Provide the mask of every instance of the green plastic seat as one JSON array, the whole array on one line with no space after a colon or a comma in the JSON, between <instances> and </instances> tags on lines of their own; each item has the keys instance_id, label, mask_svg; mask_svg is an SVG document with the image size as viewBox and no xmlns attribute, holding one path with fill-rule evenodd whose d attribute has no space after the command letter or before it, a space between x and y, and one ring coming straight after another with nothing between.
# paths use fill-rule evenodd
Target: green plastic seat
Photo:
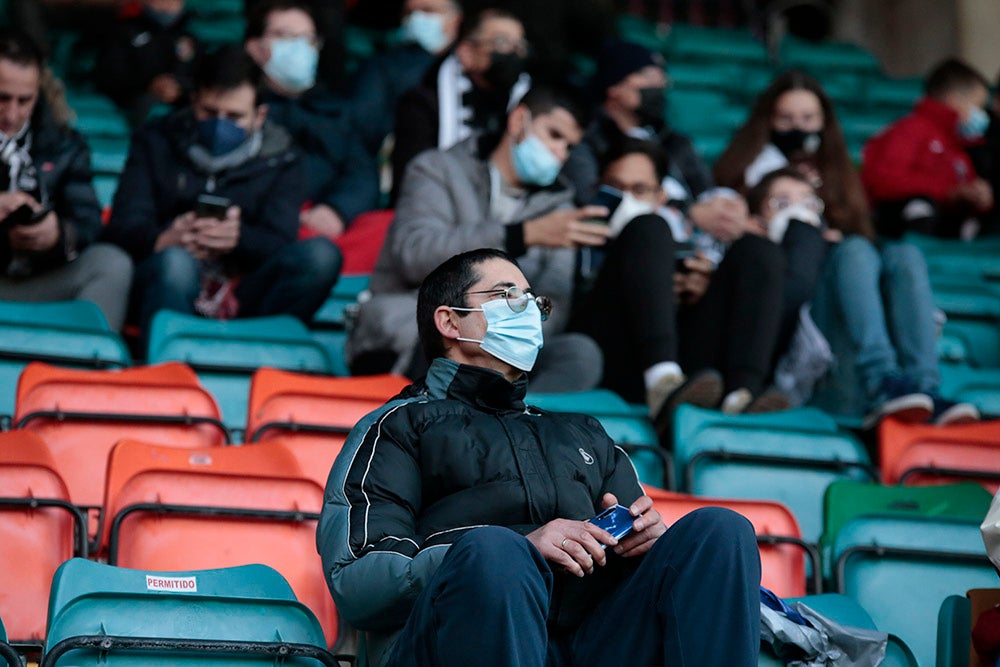
<instances>
[{"instance_id":1,"label":"green plastic seat","mask_svg":"<svg viewBox=\"0 0 1000 667\"><path fill-rule=\"evenodd\" d=\"M74 558L61 566L54 577L49 608L49 629L43 666L118 665L140 667L168 664L226 666L276 664L282 644L288 649L280 664L301 666L336 663L325 650L322 632L314 615L297 601L282 576L269 567L258 565L185 572L151 572L119 568ZM190 643L199 641L232 642L231 650L214 653ZM144 648L129 648L128 640L158 639ZM264 643L271 645L271 654L252 654L246 649L261 648ZM317 658L301 657L302 649Z\"/></svg>"},{"instance_id":2,"label":"green plastic seat","mask_svg":"<svg viewBox=\"0 0 1000 667\"><path fill-rule=\"evenodd\" d=\"M186 363L194 368L203 384L217 400L222 410L224 424L240 430L245 424L250 376L255 370L263 366L296 371L332 374L332 364L325 348L313 339L305 325L290 315L220 321L169 311L160 311L154 317L150 327L147 361L151 363L174 360Z\"/></svg>"},{"instance_id":3,"label":"green plastic seat","mask_svg":"<svg viewBox=\"0 0 1000 667\"><path fill-rule=\"evenodd\" d=\"M813 543L818 542L822 529L823 491L834 481L845 479L870 479L874 476L870 460L863 446L853 436L837 431L836 423L823 412L810 408L758 415L728 415L684 405L675 412L673 438L674 465L679 490L697 495L779 501L790 508L800 523L803 539Z\"/></svg>"},{"instance_id":4,"label":"green plastic seat","mask_svg":"<svg viewBox=\"0 0 1000 667\"><path fill-rule=\"evenodd\" d=\"M862 516L848 522L837 532L831 555L836 559L835 578L838 590L859 602L871 615L880 629L898 635L912 650L921 666L934 665L937 650L935 631L939 610L945 598L959 591L996 585L996 574L986 554L979 530L979 521L921 517Z\"/></svg>"}]
</instances>

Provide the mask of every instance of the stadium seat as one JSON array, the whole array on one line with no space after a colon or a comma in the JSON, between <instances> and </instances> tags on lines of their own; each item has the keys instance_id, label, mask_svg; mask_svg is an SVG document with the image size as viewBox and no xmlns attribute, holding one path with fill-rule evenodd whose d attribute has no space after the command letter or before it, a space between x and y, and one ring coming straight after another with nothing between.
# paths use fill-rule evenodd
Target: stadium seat
<instances>
[{"instance_id":1,"label":"stadium seat","mask_svg":"<svg viewBox=\"0 0 1000 667\"><path fill-rule=\"evenodd\" d=\"M280 443L190 450L123 439L114 449L109 462L102 541L107 547L108 563L125 567L168 571L225 567L261 562L276 569L287 579L298 597L320 620L330 646L336 644L339 637L337 617L315 545L315 527L323 501L323 487L304 474L294 456Z\"/></svg>"},{"instance_id":2,"label":"stadium seat","mask_svg":"<svg viewBox=\"0 0 1000 667\"><path fill-rule=\"evenodd\" d=\"M936 657L936 629L939 609L947 596L971 588L996 584L996 573L987 557L979 530L979 520L968 521L931 517L862 516L849 521L839 529L833 541L832 554L836 564L834 571L837 590L858 601L872 616L879 628L902 638L915 654L920 665L933 665Z\"/></svg>"},{"instance_id":3,"label":"stadium seat","mask_svg":"<svg viewBox=\"0 0 1000 667\"><path fill-rule=\"evenodd\" d=\"M787 34L782 41L779 48L779 57L783 66L801 68L810 72L821 79L833 72L853 71L859 74L876 75L880 73L880 64L872 53L854 44L839 42L818 42L801 39Z\"/></svg>"},{"instance_id":4,"label":"stadium seat","mask_svg":"<svg viewBox=\"0 0 1000 667\"><path fill-rule=\"evenodd\" d=\"M328 374L332 372L332 365L326 350L314 340L302 322L288 315L220 321L164 310L155 314L150 328L147 358L150 363L172 360L181 361L192 366L205 386L221 405L224 423L239 430L245 426L250 377L254 371L263 366L292 370Z\"/></svg>"},{"instance_id":5,"label":"stadium seat","mask_svg":"<svg viewBox=\"0 0 1000 667\"><path fill-rule=\"evenodd\" d=\"M341 281L347 276L371 274L388 230L394 216L394 211L390 209L383 209L360 214L353 220L348 228L335 242L342 252L344 257ZM334 291L341 287L338 281Z\"/></svg>"},{"instance_id":6,"label":"stadium seat","mask_svg":"<svg viewBox=\"0 0 1000 667\"><path fill-rule=\"evenodd\" d=\"M966 596L958 595L949 595L942 603L938 614L936 667L967 667L971 664L976 664L970 662L972 618L970 601Z\"/></svg>"},{"instance_id":7,"label":"stadium seat","mask_svg":"<svg viewBox=\"0 0 1000 667\"><path fill-rule=\"evenodd\" d=\"M940 363L939 367L941 378L940 393L953 400L972 403L979 409L985 419L1000 418L1000 368L975 368L962 364Z\"/></svg>"},{"instance_id":8,"label":"stadium seat","mask_svg":"<svg viewBox=\"0 0 1000 667\"><path fill-rule=\"evenodd\" d=\"M118 665L124 667L149 667L166 664L234 667L238 665L287 665L293 667L334 666L341 663L325 650L321 629L314 615L298 601L281 575L265 565L256 564L230 568L187 571L130 570L74 558L60 567L54 579L49 609L49 633L42 667Z\"/></svg>"},{"instance_id":9,"label":"stadium seat","mask_svg":"<svg viewBox=\"0 0 1000 667\"><path fill-rule=\"evenodd\" d=\"M943 333L938 345L939 359L954 364L966 364L973 367L984 368L1000 368L1000 321L992 321L988 319L966 318L951 316L944 324ZM948 344L955 345L957 349L947 349Z\"/></svg>"},{"instance_id":10,"label":"stadium seat","mask_svg":"<svg viewBox=\"0 0 1000 667\"><path fill-rule=\"evenodd\" d=\"M282 442L296 456L304 473L324 487L333 462L349 432L360 419L386 402L411 382L406 378L393 375L363 376L348 378L318 377L265 368L257 371L251 379L246 441L259 443Z\"/></svg>"},{"instance_id":11,"label":"stadium seat","mask_svg":"<svg viewBox=\"0 0 1000 667\"><path fill-rule=\"evenodd\" d=\"M53 574L61 563L76 555L87 556L86 519L82 512L70 503L66 485L56 471L54 462L45 443L33 433L24 430L0 434L0 564L0 618L4 619L10 635L18 642L39 641L45 637L45 607Z\"/></svg>"},{"instance_id":12,"label":"stadium seat","mask_svg":"<svg viewBox=\"0 0 1000 667\"><path fill-rule=\"evenodd\" d=\"M990 421L941 427L929 424L909 424L890 419L882 421L879 430L880 467L884 484L938 484L949 481L970 480L979 482L993 494L1000 486L1000 421Z\"/></svg>"},{"instance_id":13,"label":"stadium seat","mask_svg":"<svg viewBox=\"0 0 1000 667\"><path fill-rule=\"evenodd\" d=\"M346 312L357 303L359 294L367 289L371 276L367 273L357 275L342 275L332 289L329 297L313 318L314 323L326 325L335 325L341 328L346 326Z\"/></svg>"},{"instance_id":14,"label":"stadium seat","mask_svg":"<svg viewBox=\"0 0 1000 667\"><path fill-rule=\"evenodd\" d=\"M15 649L7 642L7 634L1 619L0 622L0 658L7 667L23 667L23 662Z\"/></svg>"},{"instance_id":15,"label":"stadium seat","mask_svg":"<svg viewBox=\"0 0 1000 667\"><path fill-rule=\"evenodd\" d=\"M671 25L666 45L667 63L682 62L732 63L765 64L769 62L769 55L763 42L759 40L748 30L721 28L712 28L676 23Z\"/></svg>"},{"instance_id":16,"label":"stadium seat","mask_svg":"<svg viewBox=\"0 0 1000 667\"><path fill-rule=\"evenodd\" d=\"M108 454L119 439L133 437L184 447L218 446L227 443L228 435L219 419L219 411L212 397L201 387L195 374L182 364L174 363L109 371L92 371L61 368L33 362L24 369L19 382L14 420L16 428L28 430L42 438L50 449L57 468L66 483L71 501L83 507L98 507L102 504Z\"/></svg>"},{"instance_id":17,"label":"stadium seat","mask_svg":"<svg viewBox=\"0 0 1000 667\"><path fill-rule=\"evenodd\" d=\"M653 500L654 506L669 526L685 515L699 508L713 506L728 508L741 514L749 519L754 527L760 550L762 573L762 584L783 598L806 595L805 556L813 561L812 570L817 575L812 590L819 590L818 574L819 570L818 558L813 547L803 541L795 518L788 509L779 503L764 501L754 501L698 497L644 486L645 491Z\"/></svg>"},{"instance_id":18,"label":"stadium seat","mask_svg":"<svg viewBox=\"0 0 1000 667\"><path fill-rule=\"evenodd\" d=\"M603 389L597 389L592 391L542 394L529 394L525 400L526 404L551 412L572 412L590 415L598 420L611 438L627 453L636 468L640 481L657 487L672 488L672 462L659 444L656 433L646 414L648 409L644 406L638 411L613 392Z\"/></svg>"},{"instance_id":19,"label":"stadium seat","mask_svg":"<svg viewBox=\"0 0 1000 667\"><path fill-rule=\"evenodd\" d=\"M673 438L674 464L680 490L697 495L778 501L790 508L798 520L804 540L814 543L819 539L822 527L823 490L833 481L845 479L873 479L875 474L865 449L853 436L837 431L835 422L828 416L812 408L757 415L728 415L683 404L675 412Z\"/></svg>"},{"instance_id":20,"label":"stadium seat","mask_svg":"<svg viewBox=\"0 0 1000 667\"><path fill-rule=\"evenodd\" d=\"M130 355L121 337L111 331L102 313L95 304L85 301L69 301L42 303L27 303L0 301L0 385L9 389L0 393L0 414L9 415L13 413L17 380L27 363L34 360L81 368L112 368L131 365Z\"/></svg>"}]
</instances>

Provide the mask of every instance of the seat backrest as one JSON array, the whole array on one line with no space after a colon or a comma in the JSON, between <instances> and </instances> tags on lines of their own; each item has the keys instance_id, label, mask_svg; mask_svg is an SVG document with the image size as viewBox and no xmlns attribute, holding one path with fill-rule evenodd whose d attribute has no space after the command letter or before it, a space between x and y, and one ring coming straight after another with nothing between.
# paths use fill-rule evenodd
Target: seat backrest
<instances>
[{"instance_id":1,"label":"seat backrest","mask_svg":"<svg viewBox=\"0 0 1000 667\"><path fill-rule=\"evenodd\" d=\"M286 642L323 647L322 631L312 613L296 601L288 583L274 569L259 564L197 571L171 571L133 570L74 559L61 566L53 581L49 610L49 634L45 648L50 653L57 644L75 637L106 635L113 637L189 640L226 640L236 642ZM111 661L117 665L137 666L171 664L226 665L274 664L274 659L206 655L187 650L163 648L155 652L115 654ZM109 658L97 649L76 649L64 654L55 664L90 665L107 664ZM313 660L294 658L287 664L302 666L320 664Z\"/></svg>"},{"instance_id":2,"label":"seat backrest","mask_svg":"<svg viewBox=\"0 0 1000 667\"><path fill-rule=\"evenodd\" d=\"M884 483L930 484L959 479L974 479L994 494L1000 484L1000 421L988 421L943 427L927 424L908 424L892 419L882 421L879 430L880 466ZM925 468L941 470L941 473L926 473L918 471ZM982 474L991 474L993 479L983 479Z\"/></svg>"},{"instance_id":3,"label":"seat backrest","mask_svg":"<svg viewBox=\"0 0 1000 667\"><path fill-rule=\"evenodd\" d=\"M937 654L936 663L937 667L959 667L976 663L969 663L971 645L971 635L972 622L970 601L967 597L959 595L949 595L942 603L938 614L937 635Z\"/></svg>"},{"instance_id":4,"label":"seat backrest","mask_svg":"<svg viewBox=\"0 0 1000 667\"><path fill-rule=\"evenodd\" d=\"M82 517L68 505L68 492L65 484L57 472L52 457L43 441L31 432L14 431L0 434L0 564L0 617L6 622L9 634L15 641L37 641L45 637L45 607L53 574L60 564L72 557L85 538L82 532ZM35 508L23 505L24 500L34 500L40 504Z\"/></svg>"},{"instance_id":5,"label":"seat backrest","mask_svg":"<svg viewBox=\"0 0 1000 667\"><path fill-rule=\"evenodd\" d=\"M125 440L117 444L109 461L103 543L108 545L108 561L121 566L158 570L201 569L263 562L279 571L289 582L298 598L319 617L331 645L338 639L337 617L315 545L316 519L323 503L323 487L304 475L292 454L280 443L190 450ZM187 509L171 510L162 506L180 506ZM135 507L154 504L160 509ZM197 508L213 508L210 513ZM220 508L235 512L219 512Z\"/></svg>"},{"instance_id":6,"label":"seat backrest","mask_svg":"<svg viewBox=\"0 0 1000 667\"><path fill-rule=\"evenodd\" d=\"M34 432L46 442L68 487L71 500L78 505L98 506L102 503L108 454L117 440L127 437L142 438L175 446L198 447L224 445L228 436L220 426L218 409L213 398L201 387L195 374L182 364L174 363L112 371L72 370L33 362L21 374L14 420L16 426ZM190 423L180 418L194 418Z\"/></svg>"},{"instance_id":7,"label":"seat backrest","mask_svg":"<svg viewBox=\"0 0 1000 667\"><path fill-rule=\"evenodd\" d=\"M934 665L936 654L936 633L931 630L937 627L939 609L946 598L956 592L995 583L996 575L987 557L979 531L979 522L931 518L863 516L850 521L841 528L834 541L835 577L838 590L858 601L872 616L880 630L900 636L913 651L921 665Z\"/></svg>"},{"instance_id":8,"label":"seat backrest","mask_svg":"<svg viewBox=\"0 0 1000 667\"><path fill-rule=\"evenodd\" d=\"M752 524L759 539L769 537L802 540L796 519L787 508L775 502L695 497L690 495L666 491L646 486L644 491L653 499L655 507L669 526L685 515L699 508L715 506L728 508L745 516ZM762 584L782 597L805 596L806 588L805 561L806 549L791 543L768 544L759 540L762 572Z\"/></svg>"}]
</instances>

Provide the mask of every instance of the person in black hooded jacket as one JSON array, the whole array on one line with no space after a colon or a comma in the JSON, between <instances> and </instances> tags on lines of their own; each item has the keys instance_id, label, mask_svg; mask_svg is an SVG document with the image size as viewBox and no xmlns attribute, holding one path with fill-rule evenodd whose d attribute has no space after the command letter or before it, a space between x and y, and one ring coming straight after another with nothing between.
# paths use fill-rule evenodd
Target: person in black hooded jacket
<instances>
[{"instance_id":1,"label":"person in black hooded jacket","mask_svg":"<svg viewBox=\"0 0 1000 667\"><path fill-rule=\"evenodd\" d=\"M756 666L758 657L760 560L752 527L745 518L722 508L698 509L668 529L638 482L634 467L592 416L543 412L524 403L527 378L542 343L541 319L551 311L551 301L534 294L514 260L500 249L477 249L448 258L425 279L418 295L417 322L425 355L431 363L426 378L365 418L352 430L330 473L316 539L325 574L339 613L356 628L368 632L369 660L374 665L542 667L547 664L604 665L699 665ZM621 523L632 531L618 539L587 520L621 502Z\"/></svg>"},{"instance_id":2,"label":"person in black hooded jacket","mask_svg":"<svg viewBox=\"0 0 1000 667\"><path fill-rule=\"evenodd\" d=\"M82 136L55 119L45 99L44 83L51 75L46 72L41 51L25 33L5 29L0 32L0 233L0 299L18 301L90 300L99 306L109 325L117 331L123 324L133 266L127 255L111 245L95 244L101 229L101 210L91 182L90 152Z\"/></svg>"},{"instance_id":3,"label":"person in black hooded jacket","mask_svg":"<svg viewBox=\"0 0 1000 667\"><path fill-rule=\"evenodd\" d=\"M231 46L205 58L197 72L192 105L137 131L115 198L105 238L125 248L138 263L132 302L142 330L148 331L148 322L157 311L164 308L219 318L260 316L287 313L308 321L323 302L340 272L341 253L325 237L296 242L299 209L304 201L302 162L286 131L266 121L266 108L257 103L259 71L240 46ZM224 199L215 211L204 207L205 195Z\"/></svg>"}]
</instances>

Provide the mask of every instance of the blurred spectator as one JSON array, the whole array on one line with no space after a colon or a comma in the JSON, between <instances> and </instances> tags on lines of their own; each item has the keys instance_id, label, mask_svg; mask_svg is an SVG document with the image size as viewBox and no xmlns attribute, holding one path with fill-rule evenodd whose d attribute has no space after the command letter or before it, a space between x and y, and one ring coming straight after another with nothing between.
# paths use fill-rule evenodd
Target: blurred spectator
<instances>
[{"instance_id":1,"label":"blurred spectator","mask_svg":"<svg viewBox=\"0 0 1000 667\"><path fill-rule=\"evenodd\" d=\"M401 33L404 42L382 54L373 57L362 65L354 82L351 99L355 125L362 136L369 154L376 156L387 136L392 133L398 101L403 94L419 84L434 61L448 50L457 38L462 18L462 9L458 0L405 0Z\"/></svg>"},{"instance_id":2,"label":"blurred spectator","mask_svg":"<svg viewBox=\"0 0 1000 667\"><path fill-rule=\"evenodd\" d=\"M339 94L345 90L348 82L346 66L347 54L344 28L346 24L344 0L305 0L317 27L317 32L323 36L323 48L320 53L317 68L317 76L323 86ZM248 20L260 4L268 2L270 0L245 0L244 5Z\"/></svg>"},{"instance_id":3,"label":"blurred spectator","mask_svg":"<svg viewBox=\"0 0 1000 667\"><path fill-rule=\"evenodd\" d=\"M1000 86L1000 77L998 77L990 104L987 109L990 119L984 142L975 144L968 149L976 171L980 175L989 183L993 193L1000 192ZM982 233L987 234L995 234L1000 233L1000 207L994 205L993 209L989 212L980 216L980 220L983 224Z\"/></svg>"},{"instance_id":4,"label":"blurred spectator","mask_svg":"<svg viewBox=\"0 0 1000 667\"><path fill-rule=\"evenodd\" d=\"M572 189L557 177L571 144L579 139L582 122L578 106L565 95L545 87L535 87L510 113L502 138L471 137L446 151L427 151L415 159L404 180L398 206L370 283L371 299L361 304L357 323L348 341L348 357L354 372L406 372L416 360L417 333L413 316L418 285L435 266L455 254L480 247L502 248L517 258L534 292L549 296L555 307L545 325L545 343L531 377L533 391L566 391L592 388L600 379L600 352L591 340L579 334L561 334L569 318L572 292L575 246L603 244L608 234L607 227L583 221L606 212L605 208L570 208Z\"/></svg>"},{"instance_id":5,"label":"blurred spectator","mask_svg":"<svg viewBox=\"0 0 1000 667\"><path fill-rule=\"evenodd\" d=\"M25 31L40 47L47 58L52 55L51 29L70 30L78 34L93 46L102 44L108 26L114 23L121 9L131 2L131 0L7 0L7 13L13 26Z\"/></svg>"},{"instance_id":6,"label":"blurred spectator","mask_svg":"<svg viewBox=\"0 0 1000 667\"><path fill-rule=\"evenodd\" d=\"M90 155L85 141L79 134L53 119L42 86L44 60L40 50L24 32L0 30L0 229L0 267L0 299L15 301L53 301L79 299L95 302L114 331L123 325L133 267L127 255L114 246L94 243L101 230L100 208L91 182Z\"/></svg>"},{"instance_id":7,"label":"blurred spectator","mask_svg":"<svg viewBox=\"0 0 1000 667\"><path fill-rule=\"evenodd\" d=\"M911 113L868 142L863 151L862 180L874 205L879 233L896 238L909 230L947 237L973 238L979 231L978 217L993 208L994 194L991 185L977 174L967 150L970 145L982 142L990 119L984 108L989 96L989 84L977 71L957 59L949 59L935 67L925 83L925 94Z\"/></svg>"},{"instance_id":8,"label":"blurred spectator","mask_svg":"<svg viewBox=\"0 0 1000 667\"><path fill-rule=\"evenodd\" d=\"M459 42L452 53L426 74L422 84L402 96L396 110L393 162L393 201L398 198L407 164L422 151L433 148L446 149L478 132L495 135L502 133L508 109L521 98L531 84L525 70L529 49L522 23L511 13L498 9L486 9L464 21Z\"/></svg>"},{"instance_id":9,"label":"blurred spectator","mask_svg":"<svg viewBox=\"0 0 1000 667\"><path fill-rule=\"evenodd\" d=\"M138 263L132 301L143 333L157 310L168 309L219 318L261 316L288 312L307 322L324 301L337 278L341 261L339 251L324 237L296 243L299 210L304 199L305 167L286 130L266 121L267 109L258 98L259 70L239 46L229 46L203 59L196 72L191 106L145 125L135 134L105 236L126 249Z\"/></svg>"},{"instance_id":10,"label":"blurred spectator","mask_svg":"<svg viewBox=\"0 0 1000 667\"><path fill-rule=\"evenodd\" d=\"M647 401L658 432L665 432L673 407L682 402L714 408L720 405L723 412L760 412L786 408L789 402L778 391L765 389L778 330L783 277L781 252L771 241L759 235L745 234L731 246L719 266L674 240L669 223L656 212L667 200L661 184L667 174L668 159L657 143L631 139L608 155L601 182L623 197L608 222L613 239L607 245L607 255L590 290L575 307L573 328L592 336L602 348L605 363L602 384L632 402Z\"/></svg>"},{"instance_id":11,"label":"blurred spectator","mask_svg":"<svg viewBox=\"0 0 1000 667\"><path fill-rule=\"evenodd\" d=\"M111 29L108 38L99 52L93 80L99 90L113 99L127 114L133 126L141 124L156 104L179 106L185 104L191 88L194 63L200 47L187 28L189 16L185 11L185 0L142 0L140 12L128 18L120 18Z\"/></svg>"},{"instance_id":12,"label":"blurred spectator","mask_svg":"<svg viewBox=\"0 0 1000 667\"><path fill-rule=\"evenodd\" d=\"M840 387L845 395L862 397L865 408L865 428L890 415L904 421L932 421L939 425L979 420L979 413L971 404L957 404L940 396L932 297L926 266L919 249L909 244L891 242L879 249L863 235L853 234L834 247L823 265L811 302L810 317L833 349L842 356L837 363L854 368L856 387ZM821 226L822 203L808 178L795 169L786 167L767 174L747 193L751 212L758 216L764 229L771 233L774 226L796 224Z\"/></svg>"},{"instance_id":13,"label":"blurred spectator","mask_svg":"<svg viewBox=\"0 0 1000 667\"><path fill-rule=\"evenodd\" d=\"M744 192L757 184L764 175L779 168L791 166L808 179L824 203L823 234L808 226L793 224L776 237L785 250L787 265L786 288L781 331L777 348L779 354L785 350L798 325L800 308L811 298L826 249L823 238L838 240L845 235L859 235L870 240L875 238L863 189L847 150L842 131L831 100L816 80L800 71L789 71L778 76L758 97L746 122L735 134L730 144L715 164L715 176L718 184Z\"/></svg>"},{"instance_id":14,"label":"blurred spectator","mask_svg":"<svg viewBox=\"0 0 1000 667\"><path fill-rule=\"evenodd\" d=\"M379 191L377 168L373 158L367 154L352 126L347 105L330 93L325 86L316 83L316 65L322 45L308 3L301 0L266 0L255 5L248 21L246 51L263 70L265 91L261 102L267 105L269 118L290 132L293 140L305 157L305 197L311 204L300 214L300 223L305 230L333 239L339 237L354 217L377 206Z\"/></svg>"}]
</instances>

